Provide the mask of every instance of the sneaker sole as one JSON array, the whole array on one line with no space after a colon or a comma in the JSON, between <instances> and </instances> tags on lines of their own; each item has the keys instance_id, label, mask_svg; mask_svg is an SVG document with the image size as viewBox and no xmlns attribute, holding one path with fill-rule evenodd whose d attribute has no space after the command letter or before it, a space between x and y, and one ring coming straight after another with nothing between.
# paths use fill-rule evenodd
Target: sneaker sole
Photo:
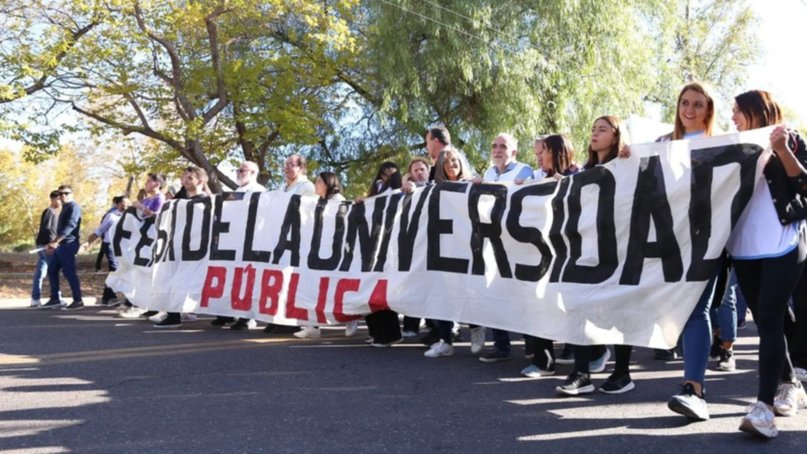
<instances>
[{"instance_id":1,"label":"sneaker sole","mask_svg":"<svg viewBox=\"0 0 807 454\"><path fill-rule=\"evenodd\" d=\"M539 371L541 372L523 373L521 375L527 378L539 378L551 376L555 375L556 371Z\"/></svg>"},{"instance_id":2,"label":"sneaker sole","mask_svg":"<svg viewBox=\"0 0 807 454\"><path fill-rule=\"evenodd\" d=\"M706 421L710 418L708 415L705 417L696 413L689 407L683 404L677 400L672 400L668 402L668 408L672 411L693 420L700 421Z\"/></svg>"},{"instance_id":3,"label":"sneaker sole","mask_svg":"<svg viewBox=\"0 0 807 454\"><path fill-rule=\"evenodd\" d=\"M489 358L481 357L480 356L479 361L485 363L492 363L508 361L510 360L510 357L502 358Z\"/></svg>"},{"instance_id":4,"label":"sneaker sole","mask_svg":"<svg viewBox=\"0 0 807 454\"><path fill-rule=\"evenodd\" d=\"M614 390L607 390L602 387L599 388L599 391L606 394L620 394L628 392L634 389L635 389L635 383L631 381L625 386L621 388Z\"/></svg>"},{"instance_id":5,"label":"sneaker sole","mask_svg":"<svg viewBox=\"0 0 807 454\"><path fill-rule=\"evenodd\" d=\"M152 326L156 329L175 329L181 327L181 324L173 324L171 325L154 325Z\"/></svg>"},{"instance_id":6,"label":"sneaker sole","mask_svg":"<svg viewBox=\"0 0 807 454\"><path fill-rule=\"evenodd\" d=\"M573 390L568 390L561 387L556 387L556 391L561 394L565 395L574 396L593 393L595 388L592 384Z\"/></svg>"},{"instance_id":7,"label":"sneaker sole","mask_svg":"<svg viewBox=\"0 0 807 454\"><path fill-rule=\"evenodd\" d=\"M448 353L444 353L429 355L428 353L430 352L425 352L424 355L424 357L429 358L433 358L448 357L453 356L453 352Z\"/></svg>"},{"instance_id":8,"label":"sneaker sole","mask_svg":"<svg viewBox=\"0 0 807 454\"><path fill-rule=\"evenodd\" d=\"M767 439L772 439L778 435L778 430L775 426L771 429L762 429L758 428L752 424L748 419L743 418L739 430L749 434Z\"/></svg>"}]
</instances>

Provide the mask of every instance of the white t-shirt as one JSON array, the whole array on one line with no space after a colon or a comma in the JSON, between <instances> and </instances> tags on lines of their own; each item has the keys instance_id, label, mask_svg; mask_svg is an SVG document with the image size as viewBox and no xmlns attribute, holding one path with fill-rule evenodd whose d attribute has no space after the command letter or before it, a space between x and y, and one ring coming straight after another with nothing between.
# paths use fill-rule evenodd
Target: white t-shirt
<instances>
[{"instance_id":1,"label":"white t-shirt","mask_svg":"<svg viewBox=\"0 0 807 454\"><path fill-rule=\"evenodd\" d=\"M767 181L763 180L757 183L748 205L738 221L725 247L734 259L750 260L784 256L798 246L799 238L799 229L804 227L804 221L795 222L782 226L775 208ZM760 164L763 168L766 160L760 159Z\"/></svg>"},{"instance_id":2,"label":"white t-shirt","mask_svg":"<svg viewBox=\"0 0 807 454\"><path fill-rule=\"evenodd\" d=\"M492 166L484 173L483 180L486 182L512 182L518 179L527 180L532 179L533 175L532 169L528 165L515 161L514 161L507 165L504 172L500 172L497 166Z\"/></svg>"},{"instance_id":3,"label":"white t-shirt","mask_svg":"<svg viewBox=\"0 0 807 454\"><path fill-rule=\"evenodd\" d=\"M290 185L284 182L280 189L281 191L285 192L289 192L294 194L305 195L315 195L315 187L313 183L308 180L305 176L301 176L300 178Z\"/></svg>"},{"instance_id":4,"label":"white t-shirt","mask_svg":"<svg viewBox=\"0 0 807 454\"><path fill-rule=\"evenodd\" d=\"M258 182L251 182L246 185L239 187L234 192L262 192L267 189Z\"/></svg>"}]
</instances>

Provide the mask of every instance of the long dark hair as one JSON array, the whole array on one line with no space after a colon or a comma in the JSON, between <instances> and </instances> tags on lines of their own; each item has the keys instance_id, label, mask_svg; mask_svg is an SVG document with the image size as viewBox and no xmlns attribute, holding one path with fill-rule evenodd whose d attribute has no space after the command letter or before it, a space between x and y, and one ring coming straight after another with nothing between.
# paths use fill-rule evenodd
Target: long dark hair
<instances>
[{"instance_id":1,"label":"long dark hair","mask_svg":"<svg viewBox=\"0 0 807 454\"><path fill-rule=\"evenodd\" d=\"M591 147L590 142L588 148L588 161L583 168L588 169L595 167L596 165L603 164L612 160L617 157L619 150L624 147L624 142L621 129L621 123L618 117L608 115L607 115L596 118L593 124L600 120L604 120L614 130L615 140L608 153L602 162L599 161L598 155Z\"/></svg>"},{"instance_id":2,"label":"long dark hair","mask_svg":"<svg viewBox=\"0 0 807 454\"><path fill-rule=\"evenodd\" d=\"M551 135L543 139L546 150L552 154L552 168L547 172L546 176L553 176L556 172L564 176L574 165L572 159L574 155L574 149L569 139L562 135Z\"/></svg>"},{"instance_id":3,"label":"long dark hair","mask_svg":"<svg viewBox=\"0 0 807 454\"><path fill-rule=\"evenodd\" d=\"M342 187L340 182L336 174L328 171L324 171L319 173L318 177L322 180L326 187L326 193L324 197L326 200L331 198L337 194L341 193Z\"/></svg>"},{"instance_id":4,"label":"long dark hair","mask_svg":"<svg viewBox=\"0 0 807 454\"><path fill-rule=\"evenodd\" d=\"M735 101L739 110L745 118L750 127L754 127L759 128L772 125L777 125L782 123L782 116L780 107L769 92L760 90L751 90L735 97Z\"/></svg>"},{"instance_id":5,"label":"long dark hair","mask_svg":"<svg viewBox=\"0 0 807 454\"><path fill-rule=\"evenodd\" d=\"M387 161L382 163L372 183L368 192L368 196L373 196L390 189L400 189L402 185L402 181L398 165L391 161ZM385 172L392 169L396 170L384 180Z\"/></svg>"}]
</instances>

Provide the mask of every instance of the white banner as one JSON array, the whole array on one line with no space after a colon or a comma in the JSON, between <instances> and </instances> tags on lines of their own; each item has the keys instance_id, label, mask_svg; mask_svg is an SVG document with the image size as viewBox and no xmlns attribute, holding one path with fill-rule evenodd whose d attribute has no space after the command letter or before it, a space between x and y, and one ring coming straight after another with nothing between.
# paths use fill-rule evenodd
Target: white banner
<instances>
[{"instance_id":1,"label":"white banner","mask_svg":"<svg viewBox=\"0 0 807 454\"><path fill-rule=\"evenodd\" d=\"M156 222L142 222L132 208L119 222L113 246L122 263L106 282L142 308L236 316L283 324L337 323L387 307L407 315L473 323L578 344L626 344L664 348L673 346L707 282L716 272L725 243L761 175L762 150L768 147L769 129L692 141L633 145L632 156L562 179L515 186L456 183L429 186L412 194L390 193L357 203L328 201L278 192L234 193L198 200L172 201L164 206Z\"/></svg>"}]
</instances>

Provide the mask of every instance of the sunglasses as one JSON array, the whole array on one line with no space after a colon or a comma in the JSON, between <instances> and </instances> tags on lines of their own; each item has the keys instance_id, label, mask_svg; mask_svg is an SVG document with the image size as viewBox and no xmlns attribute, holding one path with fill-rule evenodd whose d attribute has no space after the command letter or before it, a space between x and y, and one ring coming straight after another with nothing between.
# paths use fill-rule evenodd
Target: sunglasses
<instances>
[{"instance_id":1,"label":"sunglasses","mask_svg":"<svg viewBox=\"0 0 807 454\"><path fill-rule=\"evenodd\" d=\"M68 195L72 194L72 191L60 191L59 194L62 195Z\"/></svg>"}]
</instances>

